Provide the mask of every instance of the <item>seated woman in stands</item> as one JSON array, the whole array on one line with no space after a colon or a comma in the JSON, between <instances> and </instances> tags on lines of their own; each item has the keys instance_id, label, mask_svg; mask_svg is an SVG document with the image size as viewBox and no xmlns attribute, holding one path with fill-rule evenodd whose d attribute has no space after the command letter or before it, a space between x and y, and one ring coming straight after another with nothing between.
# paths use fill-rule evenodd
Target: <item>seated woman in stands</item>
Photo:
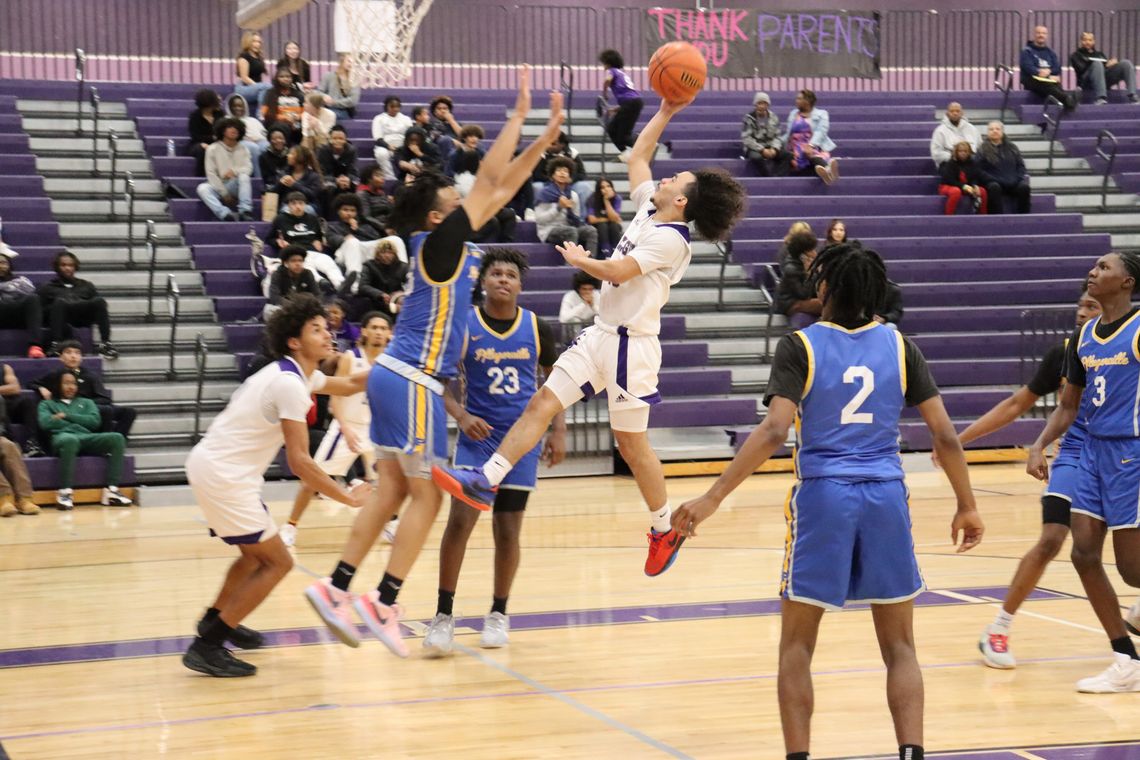
<instances>
[{"instance_id":1,"label":"seated woman in stands","mask_svg":"<svg viewBox=\"0 0 1140 760\"><path fill-rule=\"evenodd\" d=\"M834 245L838 245L847 242L847 232L845 223L842 219L834 218L830 222L826 230L825 237L821 249L822 250Z\"/></svg>"},{"instance_id":2,"label":"seated woman in stands","mask_svg":"<svg viewBox=\"0 0 1140 760\"><path fill-rule=\"evenodd\" d=\"M817 97L813 91L804 89L797 95L794 108L789 113L781 141L792 155L792 169L794 174L805 174L813 172L829 185L840 179L838 160L830 157L836 146L829 136L829 116L826 110L815 107Z\"/></svg>"},{"instance_id":3,"label":"seated woman in stands","mask_svg":"<svg viewBox=\"0 0 1140 760\"><path fill-rule=\"evenodd\" d=\"M235 65L236 81L234 91L248 103L260 104L263 94L273 86L264 80L266 68L262 52L263 41L261 36L257 31L245 30L241 38L241 49L236 59Z\"/></svg>"},{"instance_id":4,"label":"seated woman in stands","mask_svg":"<svg viewBox=\"0 0 1140 760\"><path fill-rule=\"evenodd\" d=\"M973 148L968 141L960 141L955 145L952 157L941 165L940 170L941 179L938 192L946 198L944 213L949 216L955 214L958 204L965 196L978 214L988 214L990 186L995 194L1000 197L1001 188L981 167L973 156Z\"/></svg>"},{"instance_id":5,"label":"seated woman in stands","mask_svg":"<svg viewBox=\"0 0 1140 760\"><path fill-rule=\"evenodd\" d=\"M305 197L307 212L319 216L323 181L314 153L305 146L297 145L290 150L287 158L289 169L278 181L276 185L266 189L277 193L282 200L292 191L301 192Z\"/></svg>"},{"instance_id":6,"label":"seated woman in stands","mask_svg":"<svg viewBox=\"0 0 1140 760\"><path fill-rule=\"evenodd\" d=\"M262 120L267 128L279 127L285 130L291 144L298 144L302 138L302 123L304 95L302 90L294 84L292 77L287 70L278 70L274 77L274 87L265 94L265 104L262 110Z\"/></svg>"},{"instance_id":7,"label":"seated woman in stands","mask_svg":"<svg viewBox=\"0 0 1140 760\"><path fill-rule=\"evenodd\" d=\"M312 79L310 63L301 57L301 49L299 43L293 40L289 40L285 44L282 57L277 61L275 73L285 71L290 75L292 83L303 91L307 92L315 88Z\"/></svg>"}]
</instances>

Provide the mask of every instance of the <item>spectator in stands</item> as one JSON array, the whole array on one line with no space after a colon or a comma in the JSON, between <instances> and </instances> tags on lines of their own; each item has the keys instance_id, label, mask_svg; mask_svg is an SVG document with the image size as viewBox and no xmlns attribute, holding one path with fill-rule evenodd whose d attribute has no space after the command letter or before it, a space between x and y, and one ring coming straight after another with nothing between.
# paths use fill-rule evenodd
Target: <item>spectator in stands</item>
<instances>
[{"instance_id":1,"label":"spectator in stands","mask_svg":"<svg viewBox=\"0 0 1140 760\"><path fill-rule=\"evenodd\" d=\"M328 144L321 146L317 152L318 165L323 176L325 201L323 205L327 208L331 205L331 200L342 193L352 192L360 182L356 167L357 161L357 151L350 141L343 126L335 124L330 131ZM332 214L335 218L335 209Z\"/></svg>"},{"instance_id":2,"label":"spectator in stands","mask_svg":"<svg viewBox=\"0 0 1140 760\"><path fill-rule=\"evenodd\" d=\"M291 40L285 43L282 56L276 63L276 72L284 71L289 73L292 83L306 92L313 89L310 63L301 57L301 49L298 42Z\"/></svg>"},{"instance_id":3,"label":"spectator in stands","mask_svg":"<svg viewBox=\"0 0 1140 760\"><path fill-rule=\"evenodd\" d=\"M335 219L327 225L328 252L343 269L346 274L354 272L359 276L365 261L373 257L375 248L386 233L385 229L376 227L366 218L362 218L362 204L360 198L350 191L336 196L332 204L331 212Z\"/></svg>"},{"instance_id":4,"label":"spectator in stands","mask_svg":"<svg viewBox=\"0 0 1140 760\"><path fill-rule=\"evenodd\" d=\"M68 250L55 255L52 266L57 276L38 286L38 292L42 307L48 318L50 338L52 342L51 354L58 354L58 344L71 337L70 326L97 326L101 340L98 346L98 353L106 360L118 359L119 353L111 343L111 329L106 300L100 297L93 283L75 276L81 266L78 258Z\"/></svg>"},{"instance_id":5,"label":"spectator in stands","mask_svg":"<svg viewBox=\"0 0 1140 760\"><path fill-rule=\"evenodd\" d=\"M789 326L794 330L803 328L817 321L822 311L822 302L810 282L807 274L816 256L817 239L811 232L798 232L791 235L787 243L787 254L781 262L781 279L776 291L776 308L789 318Z\"/></svg>"},{"instance_id":6,"label":"spectator in stands","mask_svg":"<svg viewBox=\"0 0 1140 760\"><path fill-rule=\"evenodd\" d=\"M565 132L561 132L556 140L548 148L532 174L533 193L537 195L547 183L551 181L550 173L551 161L556 158L560 157L568 159L573 162L572 179L571 189L576 193L583 204L578 210L579 216L585 217L589 211L585 203L594 190L594 186L590 183L582 160L577 150L570 145L570 141Z\"/></svg>"},{"instance_id":7,"label":"spectator in stands","mask_svg":"<svg viewBox=\"0 0 1140 760\"><path fill-rule=\"evenodd\" d=\"M289 152L288 157L289 171L281 177L272 191L277 193L283 198L293 192L300 192L304 197L308 212L315 215L320 206L323 189L323 180L313 152L307 146L294 146Z\"/></svg>"},{"instance_id":8,"label":"spectator in stands","mask_svg":"<svg viewBox=\"0 0 1140 760\"><path fill-rule=\"evenodd\" d=\"M452 152L446 163L446 175L455 178L459 178L470 173L472 180L485 153L480 144L485 135L483 128L476 124L467 124L460 131L460 147ZM465 197L465 190L469 190L471 183L457 179L457 186L466 186L459 191Z\"/></svg>"},{"instance_id":9,"label":"spectator in stands","mask_svg":"<svg viewBox=\"0 0 1140 760\"><path fill-rule=\"evenodd\" d=\"M941 122L932 135L930 146L931 157L937 169L950 160L955 147L959 142L966 141L974 152L980 147L981 139L980 131L965 117L961 104L952 101L948 106Z\"/></svg>"},{"instance_id":10,"label":"spectator in stands","mask_svg":"<svg viewBox=\"0 0 1140 760\"><path fill-rule=\"evenodd\" d=\"M574 163L562 155L549 161L551 181L545 185L537 197L535 209L538 236L541 241L555 245L567 242L579 243L590 252L592 257L598 257L598 231L592 226L584 222L578 213L581 203L577 195L570 187Z\"/></svg>"},{"instance_id":11,"label":"spectator in stands","mask_svg":"<svg viewBox=\"0 0 1140 760\"><path fill-rule=\"evenodd\" d=\"M297 293L308 293L320 299L321 292L313 272L306 267L307 252L303 247L296 245L288 245L281 252L281 265L268 277L267 302L262 311L262 316L265 321L281 307L282 301Z\"/></svg>"},{"instance_id":12,"label":"spectator in stands","mask_svg":"<svg viewBox=\"0 0 1140 760\"><path fill-rule=\"evenodd\" d=\"M227 117L217 121L216 128L219 140L207 148L205 159L206 182L200 183L197 188L197 195L218 219L224 221L252 221L252 188L251 184L252 162L248 149L241 140L244 136L244 124L236 118Z\"/></svg>"},{"instance_id":13,"label":"spectator in stands","mask_svg":"<svg viewBox=\"0 0 1140 760\"><path fill-rule=\"evenodd\" d=\"M559 314L559 322L573 329L592 324L597 313L597 291L600 287L600 282L583 271L576 271L573 277L572 289L565 293L561 302Z\"/></svg>"},{"instance_id":14,"label":"spectator in stands","mask_svg":"<svg viewBox=\"0 0 1140 760\"><path fill-rule=\"evenodd\" d=\"M1002 121L993 121L988 124L987 136L978 153L979 168L990 178L987 207L991 214L1015 212L1020 214L1031 213L1031 197L1029 176L1019 149L1005 136ZM998 187L1002 192L995 192Z\"/></svg>"},{"instance_id":15,"label":"spectator in stands","mask_svg":"<svg viewBox=\"0 0 1140 760\"><path fill-rule=\"evenodd\" d=\"M9 249L0 253L0 329L22 329L26 332L27 358L43 358L45 354L42 348L42 309L35 287L27 277L15 275L12 270L12 259L18 254Z\"/></svg>"},{"instance_id":16,"label":"spectator in stands","mask_svg":"<svg viewBox=\"0 0 1140 760\"><path fill-rule=\"evenodd\" d=\"M442 161L435 145L428 141L427 135L420 127L411 127L404 136L404 144L395 154L395 166L397 180L403 183L412 181L426 171L437 171L442 169Z\"/></svg>"},{"instance_id":17,"label":"spectator in stands","mask_svg":"<svg viewBox=\"0 0 1140 760\"><path fill-rule=\"evenodd\" d=\"M258 159L260 174L266 191L273 191L283 177L290 172L288 138L285 129L279 126L270 127L267 133L268 146Z\"/></svg>"},{"instance_id":18,"label":"spectator in stands","mask_svg":"<svg viewBox=\"0 0 1140 760\"><path fill-rule=\"evenodd\" d=\"M358 195L362 203L362 209L361 218L378 229L389 230L388 220L392 210L392 201L384 189L385 180L381 167L374 163L365 166L361 174L361 184Z\"/></svg>"},{"instance_id":19,"label":"spectator in stands","mask_svg":"<svg viewBox=\"0 0 1140 760\"><path fill-rule=\"evenodd\" d=\"M616 50L608 49L601 52L598 59L605 69L605 77L601 96L604 101L607 91L612 93L617 105L608 109L609 118L605 129L607 135L619 152L618 160L624 162L628 160L629 152L636 140L636 136L633 131L643 106L643 100L624 70L624 61L622 55Z\"/></svg>"},{"instance_id":20,"label":"spectator in stands","mask_svg":"<svg viewBox=\"0 0 1140 760\"><path fill-rule=\"evenodd\" d=\"M373 258L369 259L363 267L357 296L367 299L367 307L360 311L376 310L392 316L398 313L408 270L408 262L400 260L396 243L400 239L393 236L381 240L375 249Z\"/></svg>"},{"instance_id":21,"label":"spectator in stands","mask_svg":"<svg viewBox=\"0 0 1140 760\"><path fill-rule=\"evenodd\" d=\"M342 352L351 350L359 340L361 332L360 328L346 320L346 304L337 298L325 304L325 309L328 328L332 336L336 351Z\"/></svg>"},{"instance_id":22,"label":"spectator in stands","mask_svg":"<svg viewBox=\"0 0 1140 760\"><path fill-rule=\"evenodd\" d=\"M395 153L403 146L405 134L413 125L413 120L401 112L402 103L399 97L389 95L384 102L384 111L372 119L371 132L374 143L374 158L380 167L385 179L396 179L394 160Z\"/></svg>"},{"instance_id":23,"label":"spectator in stands","mask_svg":"<svg viewBox=\"0 0 1140 760\"><path fill-rule=\"evenodd\" d=\"M257 31L247 30L242 33L241 42L241 49L236 59L236 74L235 93L239 95L248 103L259 104L263 93L270 89L272 85L264 81L266 67L262 52L263 41L261 35Z\"/></svg>"},{"instance_id":24,"label":"spectator in stands","mask_svg":"<svg viewBox=\"0 0 1140 760\"><path fill-rule=\"evenodd\" d=\"M41 432L38 427L37 408L39 397L36 393L23 394L19 380L11 366L5 363L1 366L3 383L0 387L0 395L3 399L3 403L0 407L0 414L10 423L14 421L23 426L27 437L24 443L24 454L29 458L44 456L44 447L49 442L45 439L41 441Z\"/></svg>"},{"instance_id":25,"label":"spectator in stands","mask_svg":"<svg viewBox=\"0 0 1140 760\"><path fill-rule=\"evenodd\" d=\"M822 250L834 245L838 245L847 242L847 232L845 223L842 219L834 218L829 222L821 248Z\"/></svg>"},{"instance_id":26,"label":"spectator in stands","mask_svg":"<svg viewBox=\"0 0 1140 760\"><path fill-rule=\"evenodd\" d=\"M38 410L39 426L51 435L51 450L59 459L59 487L56 500L57 507L62 510L73 509L73 491L75 460L79 453L108 456L105 483L101 497L101 504L109 506L130 506L132 502L118 490L122 469L126 442L121 434L113 432L99 433L102 422L101 416L93 401L79 396L77 379L69 371L59 374L58 384L52 391L52 398L41 401Z\"/></svg>"},{"instance_id":27,"label":"spectator in stands","mask_svg":"<svg viewBox=\"0 0 1140 760\"><path fill-rule=\"evenodd\" d=\"M430 114L428 133L430 139L437 148L442 159L446 160L452 151L461 145L460 133L462 128L453 115L453 100L444 94L432 99L429 106Z\"/></svg>"},{"instance_id":28,"label":"spectator in stands","mask_svg":"<svg viewBox=\"0 0 1140 760\"><path fill-rule=\"evenodd\" d=\"M798 92L795 102L795 108L790 111L781 141L792 154L792 169L798 174L813 172L829 185L839 180L839 160L831 158L830 153L837 147L828 135L830 123L828 111L815 107L817 98L813 91L805 89Z\"/></svg>"},{"instance_id":29,"label":"spectator in stands","mask_svg":"<svg viewBox=\"0 0 1140 760\"><path fill-rule=\"evenodd\" d=\"M291 144L298 144L302 137L302 122L304 95L303 91L293 83L293 79L287 70L279 70L274 77L274 87L265 94L262 112L262 119L267 128L279 127L285 130Z\"/></svg>"},{"instance_id":30,"label":"spectator in stands","mask_svg":"<svg viewBox=\"0 0 1140 760\"><path fill-rule=\"evenodd\" d=\"M620 240L623 234L621 211L622 199L616 192L611 181L602 177L595 184L594 192L590 195L586 203L587 211L586 219L597 231L599 254L602 258L608 258Z\"/></svg>"},{"instance_id":31,"label":"spectator in stands","mask_svg":"<svg viewBox=\"0 0 1140 760\"><path fill-rule=\"evenodd\" d=\"M897 327L901 321L904 312L902 291L898 284L888 279L887 284L887 296L882 308L876 312L875 318L879 323Z\"/></svg>"},{"instance_id":32,"label":"spectator in stands","mask_svg":"<svg viewBox=\"0 0 1140 760\"><path fill-rule=\"evenodd\" d=\"M260 163L260 157L269 147L265 128L261 121L249 115L248 104L241 95L234 93L226 100L226 108L228 115L238 120L243 124L245 131L242 142L249 152L252 166L252 177L261 178Z\"/></svg>"},{"instance_id":33,"label":"spectator in stands","mask_svg":"<svg viewBox=\"0 0 1140 760\"><path fill-rule=\"evenodd\" d=\"M188 116L188 130L189 138L184 152L195 159L197 176L204 176L204 166L205 152L208 146L216 140L214 125L217 120L223 118L224 114L221 109L221 100L217 93L208 89L201 89L195 95L195 110Z\"/></svg>"},{"instance_id":34,"label":"spectator in stands","mask_svg":"<svg viewBox=\"0 0 1140 760\"><path fill-rule=\"evenodd\" d=\"M1052 96L1062 103L1066 110L1074 110L1077 105L1076 95L1065 91L1060 84L1061 65L1059 57L1048 45L1048 28L1040 25L1034 28L1033 38L1027 42L1020 54L1019 64L1021 84L1023 88L1044 98Z\"/></svg>"},{"instance_id":35,"label":"spectator in stands","mask_svg":"<svg viewBox=\"0 0 1140 760\"><path fill-rule=\"evenodd\" d=\"M3 407L0 405L0 415L3 429L0 433L0 518L12 517L17 514L36 515L40 513L40 509L33 500L33 486L20 447L11 437Z\"/></svg>"},{"instance_id":36,"label":"spectator in stands","mask_svg":"<svg viewBox=\"0 0 1140 760\"><path fill-rule=\"evenodd\" d=\"M338 65L336 69L325 74L321 81L318 89L325 97L325 105L334 112L339 122L356 118L356 109L361 97L361 87L354 82L353 69L353 59L351 55L346 53L340 53L338 57Z\"/></svg>"},{"instance_id":37,"label":"spectator in stands","mask_svg":"<svg viewBox=\"0 0 1140 760\"><path fill-rule=\"evenodd\" d=\"M306 96L301 119L302 133L302 144L315 151L328 142L330 131L336 124L336 114L324 106L324 95L314 91Z\"/></svg>"},{"instance_id":38,"label":"spectator in stands","mask_svg":"<svg viewBox=\"0 0 1140 760\"><path fill-rule=\"evenodd\" d=\"M285 196L286 207L275 217L265 242L280 252L290 246L298 246L307 252L305 266L314 272L325 277L334 289L339 289L345 281L343 274L332 258L324 253L324 237L322 232L321 221L306 205L306 195L294 190Z\"/></svg>"},{"instance_id":39,"label":"spectator in stands","mask_svg":"<svg viewBox=\"0 0 1140 760\"><path fill-rule=\"evenodd\" d=\"M782 265L785 260L788 256L788 243L792 236L800 232L808 232L814 234L810 224L804 221L796 221L791 224L783 239L781 246L777 250L775 259L778 264Z\"/></svg>"},{"instance_id":40,"label":"spectator in stands","mask_svg":"<svg viewBox=\"0 0 1140 760\"><path fill-rule=\"evenodd\" d=\"M418 126L430 133L431 127L431 112L427 106L417 106L413 108L411 118L413 126Z\"/></svg>"},{"instance_id":41,"label":"spectator in stands","mask_svg":"<svg viewBox=\"0 0 1140 760\"><path fill-rule=\"evenodd\" d=\"M941 180L938 191L940 195L946 196L945 215L953 215L963 195L969 198L976 212L980 214L987 214L989 206L989 191L986 185L992 185L995 195L1000 195L1001 189L980 167L974 159L972 147L968 141L963 140L955 146L953 157L941 165Z\"/></svg>"},{"instance_id":42,"label":"spectator in stands","mask_svg":"<svg viewBox=\"0 0 1140 760\"><path fill-rule=\"evenodd\" d=\"M75 378L78 388L77 396L91 400L95 404L101 416L100 432L116 432L128 439L137 414L136 410L132 407L114 404L110 393L103 383L101 376L97 373L84 369L82 365L83 356L81 343L74 340L67 340L59 344L60 367L38 378L29 384L29 388L37 393L41 399L51 399L53 391L58 385L60 374L69 373Z\"/></svg>"},{"instance_id":43,"label":"spectator in stands","mask_svg":"<svg viewBox=\"0 0 1140 760\"><path fill-rule=\"evenodd\" d=\"M1081 34L1079 47L1069 58L1070 65L1073 69L1080 87L1093 90L1097 105L1107 104L1107 90L1121 82L1125 84L1128 100L1133 103L1139 103L1136 87L1135 67L1131 61L1111 58L1097 49L1094 33L1086 31Z\"/></svg>"},{"instance_id":44,"label":"spectator in stands","mask_svg":"<svg viewBox=\"0 0 1140 760\"><path fill-rule=\"evenodd\" d=\"M762 177L785 177L790 171L792 155L784 149L778 117L770 111L770 96L765 92L757 92L753 100L754 110L744 115L741 130L742 150L746 159L753 163Z\"/></svg>"}]
</instances>

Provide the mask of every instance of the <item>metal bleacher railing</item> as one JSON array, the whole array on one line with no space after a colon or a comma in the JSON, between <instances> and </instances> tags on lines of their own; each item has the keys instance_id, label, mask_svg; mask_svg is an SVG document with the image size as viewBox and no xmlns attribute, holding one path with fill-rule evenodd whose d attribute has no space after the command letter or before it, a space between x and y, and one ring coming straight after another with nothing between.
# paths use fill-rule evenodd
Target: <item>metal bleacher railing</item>
<instances>
[{"instance_id":1,"label":"metal bleacher railing","mask_svg":"<svg viewBox=\"0 0 1140 760\"><path fill-rule=\"evenodd\" d=\"M149 256L148 271L147 303L146 322L151 323L156 321L153 302L154 290L154 283L157 260L157 235L154 221L147 219L146 224L146 244Z\"/></svg>"},{"instance_id":2,"label":"metal bleacher railing","mask_svg":"<svg viewBox=\"0 0 1140 760\"><path fill-rule=\"evenodd\" d=\"M193 443L197 443L201 438L201 420L202 400L204 388L205 372L209 352L206 339L202 333L197 333L194 350L196 381L196 398L194 408L194 424L192 438Z\"/></svg>"},{"instance_id":3,"label":"metal bleacher railing","mask_svg":"<svg viewBox=\"0 0 1140 760\"><path fill-rule=\"evenodd\" d=\"M1008 108L1009 97L1014 85L1014 71L1010 66L998 63L994 69L994 87L1004 94L999 118L1002 122L1006 122L1006 112Z\"/></svg>"},{"instance_id":4,"label":"metal bleacher railing","mask_svg":"<svg viewBox=\"0 0 1140 760\"><path fill-rule=\"evenodd\" d=\"M1107 197L1108 185L1119 147L1118 140L1112 132L1103 128L1098 134L1095 146L1095 155L1105 162L1101 190L1101 201L1098 209L1103 212L1108 212ZM1106 142L1110 145L1108 150L1103 147Z\"/></svg>"},{"instance_id":5,"label":"metal bleacher railing","mask_svg":"<svg viewBox=\"0 0 1140 760\"><path fill-rule=\"evenodd\" d=\"M613 436L608 421L608 406L605 398L594 397L573 405L565 411L567 428L567 457L610 456L614 450ZM573 343L579 333L589 325L585 323L563 323L558 325L552 325L559 340L558 350L560 352Z\"/></svg>"},{"instance_id":6,"label":"metal bleacher railing","mask_svg":"<svg viewBox=\"0 0 1140 760\"><path fill-rule=\"evenodd\" d=\"M567 114L571 113L573 106L574 84L574 75L573 68L563 60L559 65L559 89L566 94L564 106ZM573 145L573 119L568 118L564 125L566 133Z\"/></svg>"},{"instance_id":7,"label":"metal bleacher railing","mask_svg":"<svg viewBox=\"0 0 1140 760\"><path fill-rule=\"evenodd\" d=\"M1048 162L1045 174L1052 175L1054 170L1053 164L1054 160L1055 147L1058 137L1060 128L1066 113L1064 106L1055 96L1051 95L1044 100L1042 115L1044 130L1049 136ZM1078 96L1079 101L1079 89Z\"/></svg>"},{"instance_id":8,"label":"metal bleacher railing","mask_svg":"<svg viewBox=\"0 0 1140 760\"><path fill-rule=\"evenodd\" d=\"M168 380L178 380L178 373L175 366L176 336L179 322L181 293L175 274L171 273L167 275L166 291L168 310L171 322L168 350L169 361L166 376Z\"/></svg>"},{"instance_id":9,"label":"metal bleacher railing","mask_svg":"<svg viewBox=\"0 0 1140 760\"><path fill-rule=\"evenodd\" d=\"M1019 370L1022 385L1028 383L1036 371L1044 354L1071 334L1074 328L1073 311L1067 308L1059 309L1026 309L1020 313L1019 345ZM1050 394L1043 398L1042 402L1029 411L1030 416L1046 417L1057 405L1057 394Z\"/></svg>"}]
</instances>

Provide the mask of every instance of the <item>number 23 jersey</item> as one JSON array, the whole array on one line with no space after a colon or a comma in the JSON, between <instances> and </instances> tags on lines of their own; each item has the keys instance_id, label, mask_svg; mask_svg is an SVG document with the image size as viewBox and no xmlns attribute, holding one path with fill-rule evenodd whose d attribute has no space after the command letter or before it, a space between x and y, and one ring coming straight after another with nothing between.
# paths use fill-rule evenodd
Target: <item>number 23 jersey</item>
<instances>
[{"instance_id":1,"label":"number 23 jersey","mask_svg":"<svg viewBox=\"0 0 1140 760\"><path fill-rule=\"evenodd\" d=\"M904 478L899 451L899 419L904 406L915 406L939 394L921 351L896 330L873 321L853 329L829 322L819 322L783 338L777 348L765 400L778 395L797 403L795 466L799 479L826 478L854 481L896 480Z\"/></svg>"}]
</instances>

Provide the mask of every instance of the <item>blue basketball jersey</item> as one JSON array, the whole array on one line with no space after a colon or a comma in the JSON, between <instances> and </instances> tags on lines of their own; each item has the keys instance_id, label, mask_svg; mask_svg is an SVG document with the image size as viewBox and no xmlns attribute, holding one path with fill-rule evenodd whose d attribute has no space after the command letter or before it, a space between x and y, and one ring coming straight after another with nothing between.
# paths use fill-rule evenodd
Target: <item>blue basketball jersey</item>
<instances>
[{"instance_id":1,"label":"blue basketball jersey","mask_svg":"<svg viewBox=\"0 0 1140 760\"><path fill-rule=\"evenodd\" d=\"M435 282L427 274L423 266L422 250L429 232L418 232L411 236L408 247L411 258L404 299L394 336L385 354L435 378L450 378L456 375L467 324L465 316L470 310L473 288L478 276L481 251L468 243L453 277L445 282Z\"/></svg>"},{"instance_id":2,"label":"blue basketball jersey","mask_svg":"<svg viewBox=\"0 0 1140 760\"><path fill-rule=\"evenodd\" d=\"M464 352L462 370L466 379L466 408L468 412L487 421L495 430L504 433L522 414L528 402L537 390L537 371L540 352L540 341L537 316L531 311L519 308L514 322L506 334L499 334L484 322L478 308L470 308L467 326L468 336Z\"/></svg>"},{"instance_id":3,"label":"blue basketball jersey","mask_svg":"<svg viewBox=\"0 0 1140 760\"><path fill-rule=\"evenodd\" d=\"M797 445L794 460L799 479L828 478L858 481L884 481L904 478L899 450L899 418L905 404L906 382L904 341L900 333L876 322L851 330L826 322L818 322L794 334L805 345L808 359L808 373L804 391L796 416Z\"/></svg>"},{"instance_id":4,"label":"blue basketball jersey","mask_svg":"<svg viewBox=\"0 0 1140 760\"><path fill-rule=\"evenodd\" d=\"M1137 340L1140 335L1140 310L1109 336L1102 339L1096 335L1095 327L1102 320L1099 316L1086 323L1081 330L1077 353L1086 373L1086 384L1081 407L1089 410L1086 418L1088 434L1102 438L1140 438L1140 350L1137 346Z\"/></svg>"}]
</instances>

